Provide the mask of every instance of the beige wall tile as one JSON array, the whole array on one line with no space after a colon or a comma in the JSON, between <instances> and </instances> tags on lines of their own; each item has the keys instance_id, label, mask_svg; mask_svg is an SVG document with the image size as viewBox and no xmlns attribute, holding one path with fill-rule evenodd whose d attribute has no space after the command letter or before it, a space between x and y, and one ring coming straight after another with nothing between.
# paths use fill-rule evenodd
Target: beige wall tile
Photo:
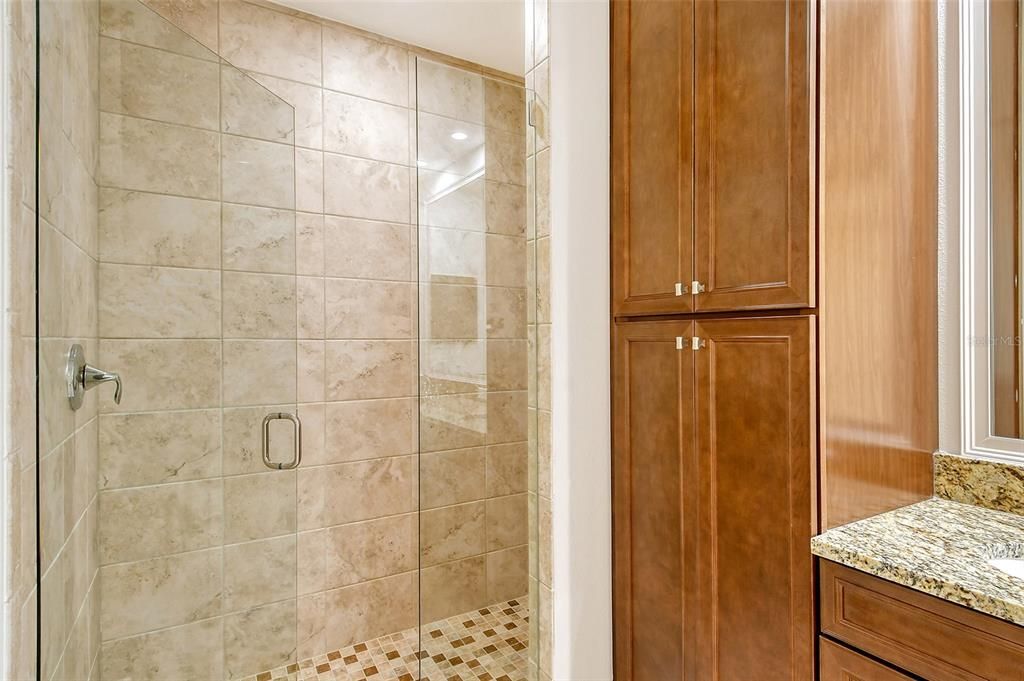
<instances>
[{"instance_id":1,"label":"beige wall tile","mask_svg":"<svg viewBox=\"0 0 1024 681\"><path fill-rule=\"evenodd\" d=\"M100 402L103 412L118 412L199 408L219 406L220 397L220 363L221 345L219 341L203 340L114 340L101 340L98 365L112 371L119 372L125 387L122 403L116 406L110 398Z\"/></svg>"},{"instance_id":2,"label":"beige wall tile","mask_svg":"<svg viewBox=\"0 0 1024 681\"><path fill-rule=\"evenodd\" d=\"M528 586L528 550L526 546L520 546L514 548L488 553L486 566L487 580L487 603L493 603L522 598L527 594Z\"/></svg>"},{"instance_id":3,"label":"beige wall tile","mask_svg":"<svg viewBox=\"0 0 1024 681\"><path fill-rule=\"evenodd\" d=\"M326 407L326 440L323 464L408 454L416 451L416 430L417 414L415 400L407 399L372 400L328 403Z\"/></svg>"},{"instance_id":4,"label":"beige wall tile","mask_svg":"<svg viewBox=\"0 0 1024 681\"><path fill-rule=\"evenodd\" d=\"M64 495L66 486L64 480L65 458L73 454L73 441L67 440L52 452L41 458L39 465L39 480L40 488L43 492L39 499L39 513L41 566L45 570L55 561L59 561L59 554L70 529L65 527L65 504Z\"/></svg>"},{"instance_id":5,"label":"beige wall tile","mask_svg":"<svg viewBox=\"0 0 1024 681\"><path fill-rule=\"evenodd\" d=\"M105 38L100 41L100 107L102 111L213 130L218 128L219 69L217 65L206 60L183 56L160 50L112 39Z\"/></svg>"},{"instance_id":6,"label":"beige wall tile","mask_svg":"<svg viewBox=\"0 0 1024 681\"><path fill-rule=\"evenodd\" d=\"M99 418L99 484L101 489L109 489L208 478L219 476L221 471L221 420L219 410L202 410L114 415L106 414Z\"/></svg>"},{"instance_id":7,"label":"beige wall tile","mask_svg":"<svg viewBox=\"0 0 1024 681\"><path fill-rule=\"evenodd\" d=\"M296 532L296 479L294 471L272 471L256 474L224 478L224 537L226 542L240 542Z\"/></svg>"},{"instance_id":8,"label":"beige wall tile","mask_svg":"<svg viewBox=\"0 0 1024 681\"><path fill-rule=\"evenodd\" d=\"M490 391L527 390L527 344L525 340L488 340L486 344L487 350L487 386Z\"/></svg>"},{"instance_id":9,"label":"beige wall tile","mask_svg":"<svg viewBox=\"0 0 1024 681\"><path fill-rule=\"evenodd\" d=\"M491 393L487 395L486 413L487 417L486 440L488 444L493 444L523 441L527 439L527 391L515 391L512 392Z\"/></svg>"},{"instance_id":10,"label":"beige wall tile","mask_svg":"<svg viewBox=\"0 0 1024 681\"><path fill-rule=\"evenodd\" d=\"M298 341L298 378L298 402L323 402L325 393L325 342L316 340Z\"/></svg>"},{"instance_id":11,"label":"beige wall tile","mask_svg":"<svg viewBox=\"0 0 1024 681\"><path fill-rule=\"evenodd\" d=\"M480 325L480 308L484 303L485 292L483 287L475 285L454 285L435 283L430 284L420 283L420 300L426 301L421 309L421 326L424 338L439 339L476 339L482 336Z\"/></svg>"},{"instance_id":12,"label":"beige wall tile","mask_svg":"<svg viewBox=\"0 0 1024 681\"><path fill-rule=\"evenodd\" d=\"M294 108L295 130L294 142L297 146L315 149L323 149L323 92L320 88L293 81L250 72L251 77Z\"/></svg>"},{"instance_id":13,"label":"beige wall tile","mask_svg":"<svg viewBox=\"0 0 1024 681\"><path fill-rule=\"evenodd\" d=\"M484 394L455 394L449 395L423 396L420 400L420 446L422 451L429 452L480 446L485 443L487 429L488 399Z\"/></svg>"},{"instance_id":14,"label":"beige wall tile","mask_svg":"<svg viewBox=\"0 0 1024 681\"><path fill-rule=\"evenodd\" d=\"M552 585L552 533L553 529L551 524L552 518L550 498L538 497L538 504L537 529L538 535L538 577L541 583L548 586Z\"/></svg>"},{"instance_id":15,"label":"beige wall tile","mask_svg":"<svg viewBox=\"0 0 1024 681\"><path fill-rule=\"evenodd\" d=\"M39 589L40 607L40 622L48 623L50 635L39 642L42 674L45 677L52 674L58 667L63 646L70 628L70 623L66 621L65 602L65 580L64 569L66 565L64 561L56 561L52 567L43 574Z\"/></svg>"},{"instance_id":16,"label":"beige wall tile","mask_svg":"<svg viewBox=\"0 0 1024 681\"><path fill-rule=\"evenodd\" d=\"M291 209L296 208L296 151L292 145L271 142L227 135L221 135L222 162L221 184L224 201L236 203Z\"/></svg>"},{"instance_id":17,"label":"beige wall tile","mask_svg":"<svg viewBox=\"0 0 1024 681\"><path fill-rule=\"evenodd\" d=\"M109 641L166 627L184 624L211 617L220 613L222 587L221 552L219 548L102 567L99 574L102 594L100 622L103 639Z\"/></svg>"},{"instance_id":18,"label":"beige wall tile","mask_svg":"<svg viewBox=\"0 0 1024 681\"><path fill-rule=\"evenodd\" d=\"M100 120L101 156L99 183L103 186L171 194L197 198L218 199L220 184L219 161L220 135L214 132L184 127L102 112Z\"/></svg>"},{"instance_id":19,"label":"beige wall tile","mask_svg":"<svg viewBox=\"0 0 1024 681\"><path fill-rule=\"evenodd\" d=\"M221 334L221 273L214 270L207 270L109 264L101 264L99 268L100 280L100 336L110 338L216 338Z\"/></svg>"},{"instance_id":20,"label":"beige wall tile","mask_svg":"<svg viewBox=\"0 0 1024 681\"><path fill-rule=\"evenodd\" d=\"M303 461L320 461L324 459L325 417L325 403L317 404L302 404L297 407L297 413L302 422L302 431Z\"/></svg>"},{"instance_id":21,"label":"beige wall tile","mask_svg":"<svg viewBox=\"0 0 1024 681\"><path fill-rule=\"evenodd\" d=\"M68 343L63 339L39 339L39 360L40 364L39 397L40 438L39 451L43 453L49 453L72 433L74 426L74 413L68 407L64 374L67 359Z\"/></svg>"},{"instance_id":22,"label":"beige wall tile","mask_svg":"<svg viewBox=\"0 0 1024 681\"><path fill-rule=\"evenodd\" d=\"M304 659L322 654L322 651L331 649L325 639L325 609L326 595L322 592L301 596L297 600L297 637L298 659Z\"/></svg>"},{"instance_id":23,"label":"beige wall tile","mask_svg":"<svg viewBox=\"0 0 1024 681\"><path fill-rule=\"evenodd\" d=\"M542 323L551 321L550 298L550 237L536 239L536 274L537 278L536 293L537 298L536 307L536 313L537 321Z\"/></svg>"},{"instance_id":24,"label":"beige wall tile","mask_svg":"<svg viewBox=\"0 0 1024 681\"><path fill-rule=\"evenodd\" d=\"M537 447L538 451L538 459L537 488L538 494L550 498L551 494L551 413L547 411L538 411L537 417L538 425Z\"/></svg>"},{"instance_id":25,"label":"beige wall tile","mask_svg":"<svg viewBox=\"0 0 1024 681\"><path fill-rule=\"evenodd\" d=\"M522 339L526 337L526 311L527 299L526 290L520 287L510 288L488 287L486 291L487 335L488 339L497 338L511 338Z\"/></svg>"},{"instance_id":26,"label":"beige wall tile","mask_svg":"<svg viewBox=\"0 0 1024 681\"><path fill-rule=\"evenodd\" d=\"M485 247L487 236L480 232L452 229L430 228L420 228L420 281L425 282L457 282L461 284L483 284L487 273L488 262L485 257Z\"/></svg>"},{"instance_id":27,"label":"beige wall tile","mask_svg":"<svg viewBox=\"0 0 1024 681\"><path fill-rule=\"evenodd\" d=\"M296 399L296 340L231 340L223 342L224 360L224 380L223 405L228 406L283 403L293 403ZM255 372L253 367L268 367L268 371Z\"/></svg>"},{"instance_id":28,"label":"beige wall tile","mask_svg":"<svg viewBox=\"0 0 1024 681\"><path fill-rule=\"evenodd\" d=\"M440 507L482 499L485 494L486 468L484 447L433 453L424 453L420 455L420 506L424 509Z\"/></svg>"},{"instance_id":29,"label":"beige wall tile","mask_svg":"<svg viewBox=\"0 0 1024 681\"><path fill-rule=\"evenodd\" d=\"M73 152L70 157L64 158L64 173L62 198L64 202L63 213L66 217L63 224L63 229L68 238L92 258L96 258L98 251L98 189L95 179L96 172L85 163L79 154Z\"/></svg>"},{"instance_id":30,"label":"beige wall tile","mask_svg":"<svg viewBox=\"0 0 1024 681\"><path fill-rule=\"evenodd\" d=\"M100 25L102 35L117 38L183 55L214 61L219 61L216 55L190 36L194 35L207 41L209 35L203 36L197 32L186 33L137 0L100 0ZM172 3L168 0L146 0L164 12L172 5L182 6L176 0ZM210 42L208 47L215 48L215 44ZM216 23L212 27L215 31Z\"/></svg>"},{"instance_id":31,"label":"beige wall tile","mask_svg":"<svg viewBox=\"0 0 1024 681\"><path fill-rule=\"evenodd\" d=\"M347 155L405 165L409 163L410 156L409 123L409 112L407 108L327 90L324 94L323 104L324 112L324 150Z\"/></svg>"},{"instance_id":32,"label":"beige wall tile","mask_svg":"<svg viewBox=\"0 0 1024 681\"><path fill-rule=\"evenodd\" d=\"M415 234L414 229L408 225L326 216L324 220L324 242L327 276L334 277L405 281L412 280L413 253Z\"/></svg>"},{"instance_id":33,"label":"beige wall tile","mask_svg":"<svg viewBox=\"0 0 1024 681\"><path fill-rule=\"evenodd\" d=\"M316 85L321 85L321 61L320 54L321 32L319 24L286 14L243 2L232 1L220 3L220 40L221 56L236 67Z\"/></svg>"},{"instance_id":34,"label":"beige wall tile","mask_svg":"<svg viewBox=\"0 0 1024 681\"><path fill-rule=\"evenodd\" d=\"M221 483L218 479L136 488L104 491L100 493L100 557L103 564L143 559L219 545L223 537L222 502Z\"/></svg>"},{"instance_id":35,"label":"beige wall tile","mask_svg":"<svg viewBox=\"0 0 1024 681\"><path fill-rule=\"evenodd\" d=\"M326 368L328 379L326 385L326 396L328 400L346 400L414 396L417 388L416 363L416 347L412 341L329 341L326 345Z\"/></svg>"},{"instance_id":36,"label":"beige wall tile","mask_svg":"<svg viewBox=\"0 0 1024 681\"><path fill-rule=\"evenodd\" d=\"M489 497L525 492L527 488L528 458L528 447L526 442L488 446L486 452L486 492Z\"/></svg>"},{"instance_id":37,"label":"beige wall tile","mask_svg":"<svg viewBox=\"0 0 1024 681\"><path fill-rule=\"evenodd\" d=\"M296 174L296 210L318 213L322 213L324 209L324 154L319 151L297 148L295 152Z\"/></svg>"},{"instance_id":38,"label":"beige wall tile","mask_svg":"<svg viewBox=\"0 0 1024 681\"><path fill-rule=\"evenodd\" d=\"M297 565L296 538L294 534L270 539L226 546L224 550L224 608L226 612L242 610L295 597L296 593Z\"/></svg>"},{"instance_id":39,"label":"beige wall tile","mask_svg":"<svg viewBox=\"0 0 1024 681\"><path fill-rule=\"evenodd\" d=\"M324 199L324 211L328 214L376 220L407 223L410 219L410 169L403 166L325 153L323 167L325 188Z\"/></svg>"},{"instance_id":40,"label":"beige wall tile","mask_svg":"<svg viewBox=\"0 0 1024 681\"><path fill-rule=\"evenodd\" d=\"M235 475L245 473L266 473L267 469L262 460L262 420L268 413L294 410L293 405L269 405L254 407L230 408L223 410L223 475ZM271 424L270 456L272 461L288 461L294 454L294 441L291 424L276 421Z\"/></svg>"},{"instance_id":41,"label":"beige wall tile","mask_svg":"<svg viewBox=\"0 0 1024 681\"><path fill-rule=\"evenodd\" d=\"M486 172L488 180L525 186L526 181L525 137L523 132L510 132L488 129L485 147L486 159Z\"/></svg>"},{"instance_id":42,"label":"beige wall tile","mask_svg":"<svg viewBox=\"0 0 1024 681\"><path fill-rule=\"evenodd\" d=\"M484 92L485 126L521 134L526 130L525 109L525 88L489 78L483 78Z\"/></svg>"},{"instance_id":43,"label":"beige wall tile","mask_svg":"<svg viewBox=\"0 0 1024 681\"><path fill-rule=\"evenodd\" d=\"M218 617L133 637L120 639L103 644L100 660L100 677L111 679L133 678L144 679L223 679L223 649L222 622Z\"/></svg>"},{"instance_id":44,"label":"beige wall tile","mask_svg":"<svg viewBox=\"0 0 1024 681\"><path fill-rule=\"evenodd\" d=\"M228 338L296 338L296 281L295 276L225 272L222 274L224 310L223 337Z\"/></svg>"},{"instance_id":45,"label":"beige wall tile","mask_svg":"<svg viewBox=\"0 0 1024 681\"><path fill-rule=\"evenodd\" d=\"M425 568L421 572L420 580L421 596L421 618L423 622L430 622L481 607L486 606L486 559L483 555Z\"/></svg>"},{"instance_id":46,"label":"beige wall tile","mask_svg":"<svg viewBox=\"0 0 1024 681\"><path fill-rule=\"evenodd\" d=\"M296 265L297 273L303 275L324 275L324 216L305 213L298 213L296 217Z\"/></svg>"},{"instance_id":47,"label":"beige wall tile","mask_svg":"<svg viewBox=\"0 0 1024 681\"><path fill-rule=\"evenodd\" d=\"M413 456L405 456L333 465L323 468L325 495L323 504L323 524L329 526L412 512L416 510L416 464Z\"/></svg>"},{"instance_id":48,"label":"beige wall tile","mask_svg":"<svg viewBox=\"0 0 1024 681\"><path fill-rule=\"evenodd\" d=\"M296 660L296 623L297 619L296 600L289 600L224 616L224 648L225 673L228 679L237 679L287 664Z\"/></svg>"},{"instance_id":49,"label":"beige wall tile","mask_svg":"<svg viewBox=\"0 0 1024 681\"><path fill-rule=\"evenodd\" d=\"M100 249L101 259L105 262L205 268L219 268L220 206L218 202L115 189L101 189L100 194L99 219Z\"/></svg>"},{"instance_id":50,"label":"beige wall tile","mask_svg":"<svg viewBox=\"0 0 1024 681\"><path fill-rule=\"evenodd\" d=\"M222 65L220 73L220 129L224 132L274 142L294 144L296 123L296 116L294 107L246 73L230 65Z\"/></svg>"},{"instance_id":51,"label":"beige wall tile","mask_svg":"<svg viewBox=\"0 0 1024 681\"><path fill-rule=\"evenodd\" d=\"M297 533L297 550L300 557L297 567L297 591L300 596L320 592L325 589L326 563L326 550L327 530L323 529ZM305 618L301 612L310 602L300 597L298 602L300 632ZM318 656L325 647L311 653ZM304 657L300 651L299 658Z\"/></svg>"},{"instance_id":52,"label":"beige wall tile","mask_svg":"<svg viewBox=\"0 0 1024 681\"><path fill-rule=\"evenodd\" d=\"M323 635L330 646L343 647L388 633L400 631L416 626L418 591L415 571L405 574L371 581L331 591L325 592Z\"/></svg>"},{"instance_id":53,"label":"beige wall tile","mask_svg":"<svg viewBox=\"0 0 1024 681\"><path fill-rule=\"evenodd\" d=\"M415 513L332 527L325 530L325 587L330 589L415 570L417 566L418 534L418 520Z\"/></svg>"},{"instance_id":54,"label":"beige wall tile","mask_svg":"<svg viewBox=\"0 0 1024 681\"><path fill-rule=\"evenodd\" d=\"M95 338L97 334L98 317L97 306L97 262L69 240L64 240L62 262L63 278L61 290L62 299L62 332L65 337Z\"/></svg>"},{"instance_id":55,"label":"beige wall tile","mask_svg":"<svg viewBox=\"0 0 1024 681\"><path fill-rule=\"evenodd\" d=\"M420 514L421 537L420 546L420 564L425 567L484 553L485 539L485 523L484 502L478 501L466 504L423 510Z\"/></svg>"},{"instance_id":56,"label":"beige wall tile","mask_svg":"<svg viewBox=\"0 0 1024 681\"><path fill-rule=\"evenodd\" d=\"M503 549L526 544L528 540L527 498L525 494L518 494L509 496L486 499L486 516L487 550L491 551Z\"/></svg>"},{"instance_id":57,"label":"beige wall tile","mask_svg":"<svg viewBox=\"0 0 1024 681\"><path fill-rule=\"evenodd\" d=\"M550 193L550 150L545 150L538 153L536 157L536 178L537 188L535 193L537 205L536 210L536 230L539 237L549 236L551 232Z\"/></svg>"},{"instance_id":58,"label":"beige wall tile","mask_svg":"<svg viewBox=\"0 0 1024 681\"><path fill-rule=\"evenodd\" d=\"M324 296L325 281L319 277L298 277L297 282L297 332L299 338L308 339L320 339L324 338L325 311Z\"/></svg>"},{"instance_id":59,"label":"beige wall tile","mask_svg":"<svg viewBox=\"0 0 1024 681\"><path fill-rule=\"evenodd\" d=\"M294 211L233 204L223 204L222 215L223 239L223 269L275 273L294 273L296 266L296 215Z\"/></svg>"},{"instance_id":60,"label":"beige wall tile","mask_svg":"<svg viewBox=\"0 0 1024 681\"><path fill-rule=\"evenodd\" d=\"M408 58L405 50L359 35L340 26L325 26L323 34L323 52L324 84L326 88L401 106L409 106L409 91Z\"/></svg>"},{"instance_id":61,"label":"beige wall tile","mask_svg":"<svg viewBox=\"0 0 1024 681\"><path fill-rule=\"evenodd\" d=\"M486 223L488 232L521 237L526 235L526 192L522 186L491 181L487 181L485 185L486 199Z\"/></svg>"},{"instance_id":62,"label":"beige wall tile","mask_svg":"<svg viewBox=\"0 0 1024 681\"><path fill-rule=\"evenodd\" d=\"M175 25L209 49L216 52L218 48L218 32L217 28L218 20L219 3L215 0L144 0L147 6Z\"/></svg>"},{"instance_id":63,"label":"beige wall tile","mask_svg":"<svg viewBox=\"0 0 1024 681\"><path fill-rule=\"evenodd\" d=\"M542 324L537 326L537 398L538 408L542 410L551 410L551 324Z\"/></svg>"},{"instance_id":64,"label":"beige wall tile","mask_svg":"<svg viewBox=\"0 0 1024 681\"><path fill-rule=\"evenodd\" d=\"M326 334L328 339L394 339L412 338L414 290L411 284L363 280L327 279L326 284Z\"/></svg>"},{"instance_id":65,"label":"beige wall tile","mask_svg":"<svg viewBox=\"0 0 1024 681\"><path fill-rule=\"evenodd\" d=\"M421 58L417 60L417 103L420 110L478 124L484 124L484 78L478 74L425 59Z\"/></svg>"},{"instance_id":66,"label":"beige wall tile","mask_svg":"<svg viewBox=\"0 0 1024 681\"><path fill-rule=\"evenodd\" d=\"M492 234L487 234L486 242L487 283L491 285L514 287L523 287L526 283L526 271L527 263L525 239Z\"/></svg>"}]
</instances>

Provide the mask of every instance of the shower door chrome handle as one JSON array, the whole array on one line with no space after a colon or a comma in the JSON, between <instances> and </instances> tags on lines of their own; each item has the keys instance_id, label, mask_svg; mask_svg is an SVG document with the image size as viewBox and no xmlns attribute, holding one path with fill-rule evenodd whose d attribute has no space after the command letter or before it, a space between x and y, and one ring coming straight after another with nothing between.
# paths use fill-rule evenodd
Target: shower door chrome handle
<instances>
[{"instance_id":1,"label":"shower door chrome handle","mask_svg":"<svg viewBox=\"0 0 1024 681\"><path fill-rule=\"evenodd\" d=\"M288 470L296 468L300 465L302 452L301 435L301 422L297 415L289 413L278 412L265 415L262 424L262 456L264 464L269 468L276 470ZM292 423L294 436L293 459L288 462L273 462L270 458L270 423L275 420L287 420Z\"/></svg>"}]
</instances>

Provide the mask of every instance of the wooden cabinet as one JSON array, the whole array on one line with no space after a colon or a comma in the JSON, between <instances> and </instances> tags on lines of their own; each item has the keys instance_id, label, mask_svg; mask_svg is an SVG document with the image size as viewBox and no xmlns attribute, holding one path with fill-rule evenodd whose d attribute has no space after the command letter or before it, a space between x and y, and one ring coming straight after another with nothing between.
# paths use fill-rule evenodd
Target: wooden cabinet
<instances>
[{"instance_id":1,"label":"wooden cabinet","mask_svg":"<svg viewBox=\"0 0 1024 681\"><path fill-rule=\"evenodd\" d=\"M684 322L642 322L615 326L615 366L613 375L614 519L614 594L616 617L615 655L616 679L639 681L666 681L670 679L696 681L695 648L697 506L698 486L695 433L694 353L689 349L694 323Z\"/></svg>"},{"instance_id":2,"label":"wooden cabinet","mask_svg":"<svg viewBox=\"0 0 1024 681\"><path fill-rule=\"evenodd\" d=\"M819 648L819 681L912 681L911 677L903 674L854 651L825 638L821 638Z\"/></svg>"},{"instance_id":3,"label":"wooden cabinet","mask_svg":"<svg viewBox=\"0 0 1024 681\"><path fill-rule=\"evenodd\" d=\"M809 541L814 529L812 414L814 376L812 316L728 320L635 322L616 324L613 391L615 547L616 678L625 681L750 681L804 681L813 671L813 580Z\"/></svg>"},{"instance_id":4,"label":"wooden cabinet","mask_svg":"<svg viewBox=\"0 0 1024 681\"><path fill-rule=\"evenodd\" d=\"M701 311L814 306L814 241L811 216L811 136L812 52L809 40L813 4L803 1L769 0L697 1L615 0L612 13L612 153L613 313L621 316ZM696 293L691 282L698 281L704 290Z\"/></svg>"},{"instance_id":5,"label":"wooden cabinet","mask_svg":"<svg viewBox=\"0 0 1024 681\"><path fill-rule=\"evenodd\" d=\"M1024 677L1024 628L837 564L823 559L820 568L820 626L823 633L886 661L901 669L930 681L1022 681Z\"/></svg>"}]
</instances>

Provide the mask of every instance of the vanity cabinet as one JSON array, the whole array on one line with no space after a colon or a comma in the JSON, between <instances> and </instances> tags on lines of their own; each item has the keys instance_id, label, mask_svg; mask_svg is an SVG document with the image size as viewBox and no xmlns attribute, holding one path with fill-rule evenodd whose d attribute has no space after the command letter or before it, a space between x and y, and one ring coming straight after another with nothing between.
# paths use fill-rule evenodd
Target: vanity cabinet
<instances>
[{"instance_id":1,"label":"vanity cabinet","mask_svg":"<svg viewBox=\"0 0 1024 681\"><path fill-rule=\"evenodd\" d=\"M750 309L814 307L814 232L811 218L813 51L810 41L814 4L805 1L617 0L612 3L612 161L613 313L622 316Z\"/></svg>"},{"instance_id":2,"label":"vanity cabinet","mask_svg":"<svg viewBox=\"0 0 1024 681\"><path fill-rule=\"evenodd\" d=\"M629 322L616 325L613 385L613 449L615 516L616 679L639 681L696 680L705 681L801 681L812 677L814 636L812 560L808 548L814 525L812 418L814 413L814 317L806 315L713 320Z\"/></svg>"},{"instance_id":3,"label":"vanity cabinet","mask_svg":"<svg viewBox=\"0 0 1024 681\"><path fill-rule=\"evenodd\" d=\"M1021 681L1024 677L1024 628L917 591L823 559L820 563L820 625L822 633L929 681Z\"/></svg>"},{"instance_id":4,"label":"vanity cabinet","mask_svg":"<svg viewBox=\"0 0 1024 681\"><path fill-rule=\"evenodd\" d=\"M914 681L910 677L826 638L822 637L819 644L819 672L818 681Z\"/></svg>"}]
</instances>

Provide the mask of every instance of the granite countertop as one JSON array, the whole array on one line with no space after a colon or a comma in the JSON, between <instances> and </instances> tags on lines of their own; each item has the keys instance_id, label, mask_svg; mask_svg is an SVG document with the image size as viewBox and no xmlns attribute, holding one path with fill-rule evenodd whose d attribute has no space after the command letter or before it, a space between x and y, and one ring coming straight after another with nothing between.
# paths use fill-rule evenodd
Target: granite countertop
<instances>
[{"instance_id":1,"label":"granite countertop","mask_svg":"<svg viewBox=\"0 0 1024 681\"><path fill-rule=\"evenodd\" d=\"M1024 580L1005 573L987 564L993 549L1009 546L1024 550L1024 516L935 498L829 530L812 539L812 552L816 555L887 580L1020 625L1024 625Z\"/></svg>"}]
</instances>

